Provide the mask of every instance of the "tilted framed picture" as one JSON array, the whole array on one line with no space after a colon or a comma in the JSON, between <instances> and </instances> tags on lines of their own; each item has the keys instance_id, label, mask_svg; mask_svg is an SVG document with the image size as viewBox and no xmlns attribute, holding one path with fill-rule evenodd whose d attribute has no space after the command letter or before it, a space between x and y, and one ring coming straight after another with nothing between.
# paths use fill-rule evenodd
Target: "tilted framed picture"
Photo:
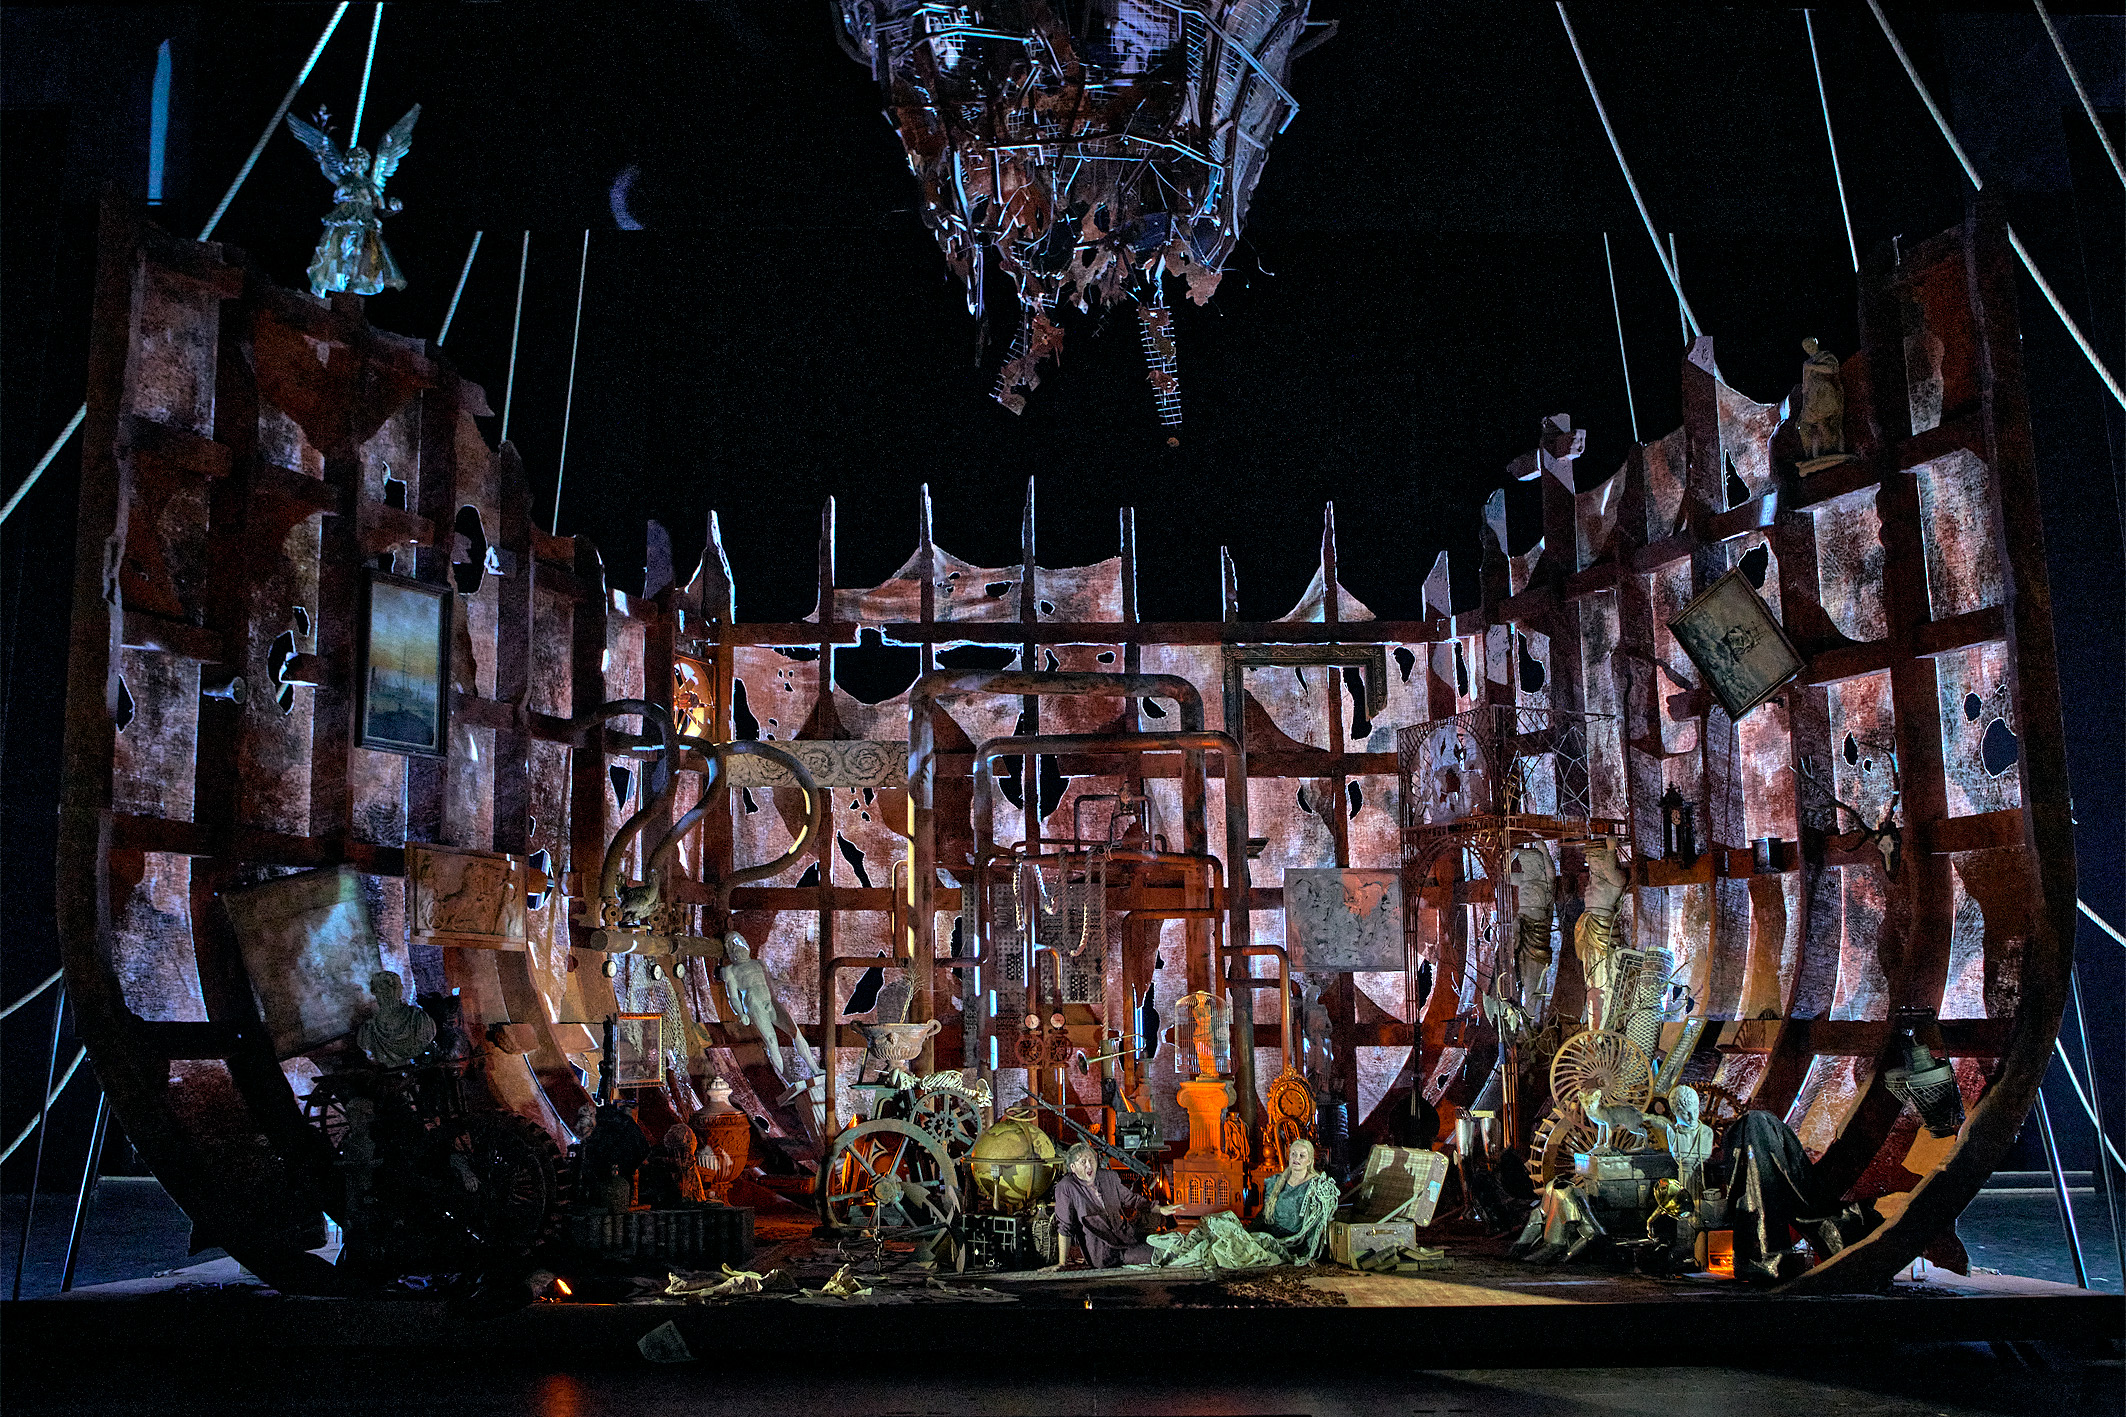
<instances>
[{"instance_id":1,"label":"tilted framed picture","mask_svg":"<svg viewBox=\"0 0 2126 1417\"><path fill-rule=\"evenodd\" d=\"M421 582L372 569L366 573L358 650L357 741L362 747L416 756L445 757L452 641L452 593L448 587Z\"/></svg>"},{"instance_id":2,"label":"tilted framed picture","mask_svg":"<svg viewBox=\"0 0 2126 1417\"><path fill-rule=\"evenodd\" d=\"M1798 675L1806 663L1740 568L1718 579L1687 604L1668 627L1704 677L1705 683L1730 718L1737 721Z\"/></svg>"}]
</instances>

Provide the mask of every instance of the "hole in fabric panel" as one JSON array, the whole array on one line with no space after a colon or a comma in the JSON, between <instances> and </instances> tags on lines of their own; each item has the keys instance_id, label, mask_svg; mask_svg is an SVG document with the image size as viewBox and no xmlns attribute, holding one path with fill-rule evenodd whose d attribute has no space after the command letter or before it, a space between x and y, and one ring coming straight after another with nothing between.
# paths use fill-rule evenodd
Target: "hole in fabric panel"
<instances>
[{"instance_id":1,"label":"hole in fabric panel","mask_svg":"<svg viewBox=\"0 0 2126 1417\"><path fill-rule=\"evenodd\" d=\"M1515 638L1520 683L1523 692L1534 693L1541 691L1547 679L1547 673L1542 663L1529 653L1526 638L1516 633Z\"/></svg>"},{"instance_id":2,"label":"hole in fabric panel","mask_svg":"<svg viewBox=\"0 0 2126 1417\"><path fill-rule=\"evenodd\" d=\"M1740 568L1753 587L1761 591L1768 573L1769 561L1769 547L1760 544L1744 554L1740 562Z\"/></svg>"},{"instance_id":3,"label":"hole in fabric panel","mask_svg":"<svg viewBox=\"0 0 2126 1417\"><path fill-rule=\"evenodd\" d=\"M136 715L136 704L124 679L120 676L118 684L116 715L114 720L116 731L122 734Z\"/></svg>"},{"instance_id":4,"label":"hole in fabric panel","mask_svg":"<svg viewBox=\"0 0 2126 1417\"><path fill-rule=\"evenodd\" d=\"M1409 683L1416 661L1415 653L1406 647L1398 646L1394 651L1394 656L1403 684Z\"/></svg>"},{"instance_id":5,"label":"hole in fabric panel","mask_svg":"<svg viewBox=\"0 0 2126 1417\"><path fill-rule=\"evenodd\" d=\"M863 704L874 705L894 698L908 690L921 672L921 651L914 646L887 646L874 630L861 633L859 646L839 650L834 659L834 680L836 685Z\"/></svg>"},{"instance_id":6,"label":"hole in fabric panel","mask_svg":"<svg viewBox=\"0 0 2126 1417\"><path fill-rule=\"evenodd\" d=\"M625 806L631 798L633 787L633 772L624 766L614 765L609 768L609 774L618 805Z\"/></svg>"},{"instance_id":7,"label":"hole in fabric panel","mask_svg":"<svg viewBox=\"0 0 2126 1417\"><path fill-rule=\"evenodd\" d=\"M1360 812L1363 804L1363 793L1360 786L1356 781L1347 782L1347 793L1350 819L1356 819Z\"/></svg>"},{"instance_id":8,"label":"hole in fabric panel","mask_svg":"<svg viewBox=\"0 0 2126 1417\"><path fill-rule=\"evenodd\" d=\"M733 676L733 723L737 740L756 741L760 740L760 724L749 708L747 688L744 679Z\"/></svg>"},{"instance_id":9,"label":"hole in fabric panel","mask_svg":"<svg viewBox=\"0 0 2126 1417\"><path fill-rule=\"evenodd\" d=\"M837 842L841 855L851 868L860 886L869 889L872 885L865 863L866 853L841 834L837 833Z\"/></svg>"},{"instance_id":10,"label":"hole in fabric panel","mask_svg":"<svg viewBox=\"0 0 2126 1417\"><path fill-rule=\"evenodd\" d=\"M938 651L936 661L941 668L960 670L1001 671L1010 667L1017 657L1017 651L1009 647L986 645L962 645Z\"/></svg>"},{"instance_id":11,"label":"hole in fabric panel","mask_svg":"<svg viewBox=\"0 0 2126 1417\"><path fill-rule=\"evenodd\" d=\"M470 505L464 505L457 512L453 526L454 533L464 537L467 544L467 560L452 564L452 573L459 593L467 595L476 594L482 585L489 544L478 510Z\"/></svg>"},{"instance_id":12,"label":"hole in fabric panel","mask_svg":"<svg viewBox=\"0 0 2126 1417\"><path fill-rule=\"evenodd\" d=\"M740 789L743 812L747 814L757 813L759 809L758 803L751 793L750 788L742 787Z\"/></svg>"},{"instance_id":13,"label":"hole in fabric panel","mask_svg":"<svg viewBox=\"0 0 2126 1417\"><path fill-rule=\"evenodd\" d=\"M807 887L817 887L821 882L821 876L819 863L815 861L807 867L801 875L797 884L800 888Z\"/></svg>"},{"instance_id":14,"label":"hole in fabric panel","mask_svg":"<svg viewBox=\"0 0 2126 1417\"><path fill-rule=\"evenodd\" d=\"M1962 707L1967 722L1976 722L1983 712L1983 702L1976 693L1967 693L1964 699Z\"/></svg>"},{"instance_id":15,"label":"hole in fabric panel","mask_svg":"<svg viewBox=\"0 0 2126 1417\"><path fill-rule=\"evenodd\" d=\"M1989 775L1998 776L2012 768L2019 761L2019 739L2004 719L1996 718L1987 728L1981 743L1981 760Z\"/></svg>"},{"instance_id":16,"label":"hole in fabric panel","mask_svg":"<svg viewBox=\"0 0 2126 1417\"><path fill-rule=\"evenodd\" d=\"M1471 691L1470 672L1464 644L1458 640L1454 642L1453 652L1455 676L1458 696L1464 698L1469 697Z\"/></svg>"}]
</instances>

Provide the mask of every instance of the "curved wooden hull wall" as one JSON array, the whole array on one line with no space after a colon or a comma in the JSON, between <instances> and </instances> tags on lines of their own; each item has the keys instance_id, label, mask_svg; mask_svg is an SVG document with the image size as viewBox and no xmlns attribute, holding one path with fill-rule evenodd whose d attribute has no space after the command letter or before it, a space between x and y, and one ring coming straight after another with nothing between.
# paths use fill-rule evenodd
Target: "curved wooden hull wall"
<instances>
[{"instance_id":1,"label":"curved wooden hull wall","mask_svg":"<svg viewBox=\"0 0 2126 1417\"><path fill-rule=\"evenodd\" d=\"M1315 583L1282 621L1239 623L1230 560L1224 623L1144 623L1136 608L1134 522L1124 514L1119 556L1090 568L1039 568L1029 486L1020 566L980 569L936 547L923 506L914 557L881 587L834 585L832 504L820 528L821 609L789 626L740 623L716 531L692 583L676 587L654 551L646 596L614 591L591 544L538 532L514 450L488 448L474 422L485 398L426 346L369 328L359 304L278 290L230 249L172 241L114 205L102 232L70 670L59 904L68 978L94 1062L129 1135L207 1238L288 1287L329 1288L330 1272L309 1255L331 1187L329 1154L299 1113L310 1064L275 1060L218 892L296 867L354 865L390 962L428 989L460 989L469 1025L532 1024L531 1053L484 1052L477 1069L493 1099L567 1139L597 1042L583 1021L668 1002L634 958L608 980L551 895L520 950L437 949L407 935L405 843L549 855L558 879L584 889L621 817L641 801L631 719L580 751L567 721L612 698L671 699L675 655L709 665L720 737L748 718L763 738L907 740L907 695L869 706L833 686L834 653L870 628L923 654L970 642L1016 647L1026 668L1184 674L1203 691L1209 726L1245 736L1251 834L1269 839L1248 883L1254 938L1281 944L1283 868L1398 864L1395 729L1493 702L1601 713L1588 739L1594 813L1627 821L1635 853L1630 940L1673 949L1708 1019L1714 1080L1790 1120L1841 1181L1870 1193L1914 1188L1900 1162L1915 1133L1879 1076L1893 1008L1933 1009L1974 1111L1962 1145L1892 1224L1801 1284L1871 1288L1948 1225L2013 1140L2057 1032L2075 892L2056 678L2009 270L1998 223L1982 210L1866 282L1866 349L1845 364L1852 463L1797 477L1778 410L1721 385L1706 340L1681 364L1685 425L1578 492L1566 420L1508 472L1541 480L1541 527L1509 527L1502 491L1487 508L1481 603L1452 608L1443 556L1425 579L1424 620L1381 622L1337 583L1332 514ZM831 828L814 863L736 890L728 923L696 880L677 887L695 930L742 929L816 1043L853 976L822 977L821 958L885 955L908 802L892 771L832 789ZM1483 883L1464 881L1418 909L1417 949L1443 984L1421 1001L1402 974L1323 976L1314 985L1356 1120L1415 1085L1448 1109L1466 1100L1471 978L1490 971L1469 931ZM442 585L477 553L452 527L469 507L498 556L460 606L449 755L414 759L355 746L351 687L362 566L389 552L399 572ZM1744 563L1762 567L1762 593L1808 661L1800 679L1736 725L1713 702L1665 624L1697 590ZM967 698L938 710L940 862L964 859L971 748L998 735L1165 727L1134 701ZM697 881L783 852L803 819L797 792L733 790L681 855ZM1385 645L1386 708L1366 714L1356 670L1249 668L1225 697L1229 645ZM699 971L682 1002L710 1045L689 1066L733 1077L742 1101L794 1135L756 1050L725 1031ZM1144 789L1178 836L1175 768L1154 758L1126 779L1111 760L1070 762L1052 833L1084 794ZM1872 820L1889 805L1893 753L1905 852L1895 878L1799 776L1803 763ZM1657 798L1671 785L1696 804L1704 855L1690 868L1662 860ZM955 989L944 961L918 972L946 1066L961 1057ZM1138 957L1164 1001L1190 988L1187 948ZM201 668L238 670L252 690L242 706L199 696ZM1756 872L1747 845L1761 835L1789 842L1782 870ZM1982 752L1997 719L2020 746L2005 769ZM998 797L995 840L1023 837L1025 813ZM836 1073L852 1076L861 1038L836 1028ZM1274 990L1257 991L1258 1042L1275 1042ZM1576 1009L1582 985L1566 948L1557 998ZM941 947L961 898L951 882L937 890ZM683 772L675 816L701 791Z\"/></svg>"}]
</instances>

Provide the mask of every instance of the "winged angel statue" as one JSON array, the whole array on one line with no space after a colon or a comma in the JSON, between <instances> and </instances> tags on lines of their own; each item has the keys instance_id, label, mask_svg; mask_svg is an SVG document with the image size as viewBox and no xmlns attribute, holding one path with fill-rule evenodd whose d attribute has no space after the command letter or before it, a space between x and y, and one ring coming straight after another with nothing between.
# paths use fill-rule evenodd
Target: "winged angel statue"
<instances>
[{"instance_id":1,"label":"winged angel statue","mask_svg":"<svg viewBox=\"0 0 2126 1417\"><path fill-rule=\"evenodd\" d=\"M334 183L336 204L324 219L324 232L308 270L313 293L321 297L334 290L372 296L386 288L403 289L408 285L382 237L381 219L402 209L398 200L382 195L386 183L410 148L411 133L422 109L417 103L386 134L373 157L358 145L342 152L328 133L290 113L286 119L293 133L314 155L324 175Z\"/></svg>"}]
</instances>

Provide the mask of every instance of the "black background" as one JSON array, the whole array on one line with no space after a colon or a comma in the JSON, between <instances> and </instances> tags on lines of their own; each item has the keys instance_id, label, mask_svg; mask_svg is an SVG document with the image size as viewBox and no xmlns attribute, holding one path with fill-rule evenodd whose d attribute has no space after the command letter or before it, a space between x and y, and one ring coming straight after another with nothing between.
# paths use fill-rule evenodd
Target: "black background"
<instances>
[{"instance_id":1,"label":"black background","mask_svg":"<svg viewBox=\"0 0 2126 1417\"><path fill-rule=\"evenodd\" d=\"M1074 565L1115 554L1118 507L1136 507L1145 619L1217 618L1217 548L1234 549L1244 618L1284 614L1313 573L1324 502L1337 502L1341 580L1380 616L1413 617L1434 554L1453 553L1458 605L1473 600L1478 509L1548 413L1590 429L1583 484L1614 471L1632 441L1601 236L1609 233L1640 435L1654 439L1678 424L1679 317L1550 6L1316 0L1341 32L1295 67L1300 114L1275 142L1239 249L1213 302L1178 316L1185 423L1173 448L1153 413L1132 318L1083 317L1019 418L989 401L1002 328L987 351L914 208L916 193L870 77L836 48L824 2L703 0L590 7L479 3L388 8L360 136L367 146L414 101L425 111L391 191L406 204L386 233L412 285L368 302L379 326L433 338L475 229L486 233L443 352L502 408L521 232L532 231L512 423L544 522L553 509L583 230L591 235L559 531L594 539L618 587L638 584L648 517L669 527L683 580L717 510L746 619L794 619L813 608L818 510L838 499L840 584L877 583L914 550L918 486L932 487L939 544L980 565L1012 564L1026 479L1037 479L1041 562ZM1 12L0 482L15 486L82 398L96 197L107 183L144 196L150 86L158 43L172 41L174 80L164 223L195 236L328 18L329 5L7 8ZM1656 223L1677 240L1683 283L1731 386L1775 402L1796 382L1805 334L1844 354L1856 345L1854 289L1800 12L1780 7L1580 4L1573 22ZM1902 39L2053 284L2114 370L2126 369L2120 290L2126 202L2031 11L1892 9ZM2121 417L2027 280L2023 315L2077 808L2083 898L2117 922L2122 909ZM5 877L0 882L0 993L11 998L53 968L52 858L78 447L66 450L4 529ZM1846 5L1814 16L1858 245L1918 240L1963 219L1966 183L1865 8ZM298 287L331 195L306 151L278 133L215 233ZM2124 950L2084 927L2085 981L2116 1133ZM342 22L295 108L352 118L372 9L360 4ZM2117 132L2126 25L2103 13L2061 16L2070 51ZM37 1004L8 1020L3 1130L11 1137L36 1105L49 1008ZM2053 1109L2069 1164L2091 1165L2089 1130L2055 1069ZM71 1170L91 1090L76 1084L53 1144ZM627 204L642 231L617 229L613 186L633 166Z\"/></svg>"}]
</instances>

